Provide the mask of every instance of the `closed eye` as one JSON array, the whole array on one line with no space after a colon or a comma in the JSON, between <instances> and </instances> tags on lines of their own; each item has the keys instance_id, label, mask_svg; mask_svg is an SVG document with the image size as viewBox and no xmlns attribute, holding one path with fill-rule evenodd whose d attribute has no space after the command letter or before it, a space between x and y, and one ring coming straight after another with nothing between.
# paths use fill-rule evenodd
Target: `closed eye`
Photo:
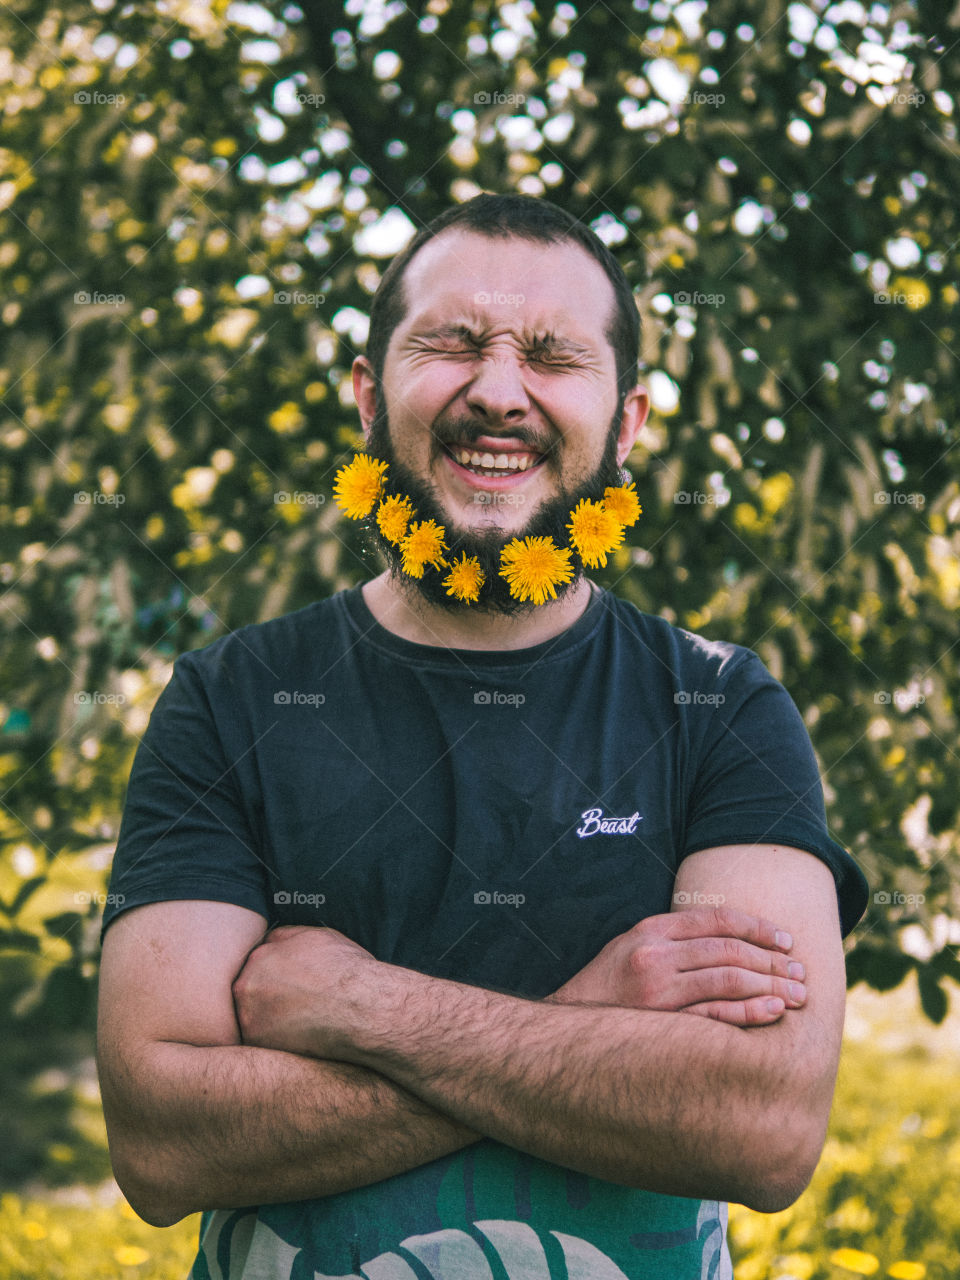
<instances>
[{"instance_id":1,"label":"closed eye","mask_svg":"<svg viewBox=\"0 0 960 1280\"><path fill-rule=\"evenodd\" d=\"M479 348L473 344L467 343L423 343L422 346L424 350L439 354L451 354L455 355L474 354L479 354Z\"/></svg>"},{"instance_id":2,"label":"closed eye","mask_svg":"<svg viewBox=\"0 0 960 1280\"><path fill-rule=\"evenodd\" d=\"M561 366L574 366L578 363L575 357L566 354L544 350L539 350L531 353L527 358L534 363Z\"/></svg>"}]
</instances>

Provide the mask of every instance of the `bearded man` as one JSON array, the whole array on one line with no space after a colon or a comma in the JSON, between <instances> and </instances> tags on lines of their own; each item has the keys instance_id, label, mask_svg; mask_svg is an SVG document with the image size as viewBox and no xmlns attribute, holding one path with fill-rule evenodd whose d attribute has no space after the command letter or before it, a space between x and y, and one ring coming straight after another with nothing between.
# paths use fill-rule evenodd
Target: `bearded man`
<instances>
[{"instance_id":1,"label":"bearded man","mask_svg":"<svg viewBox=\"0 0 960 1280\"><path fill-rule=\"evenodd\" d=\"M389 266L373 302L367 356L356 357L352 381L368 448L337 475L336 496L348 516L364 520L388 561L379 577L284 617L245 628L177 661L134 762L104 925L98 1058L115 1175L136 1211L159 1226L204 1209L194 1279L514 1280L730 1277L726 1202L774 1212L792 1203L810 1180L824 1141L840 1048L845 986L841 940L863 913L867 887L853 860L828 834L815 758L796 706L751 650L687 633L599 588L584 575L619 545L640 510L622 467L645 421L649 398L637 380L638 314L627 279L600 239L555 205L529 197L482 195L441 215Z\"/></svg>"}]
</instances>

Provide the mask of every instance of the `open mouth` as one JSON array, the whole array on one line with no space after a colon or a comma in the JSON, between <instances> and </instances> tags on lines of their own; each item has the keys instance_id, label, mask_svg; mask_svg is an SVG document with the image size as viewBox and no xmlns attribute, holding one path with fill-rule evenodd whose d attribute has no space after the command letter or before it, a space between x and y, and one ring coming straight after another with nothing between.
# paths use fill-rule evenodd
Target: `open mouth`
<instances>
[{"instance_id":1,"label":"open mouth","mask_svg":"<svg viewBox=\"0 0 960 1280\"><path fill-rule=\"evenodd\" d=\"M445 450L451 458L462 467L476 475L491 479L507 477L534 469L543 463L545 456L529 450L498 452L470 449L464 446L452 445Z\"/></svg>"}]
</instances>

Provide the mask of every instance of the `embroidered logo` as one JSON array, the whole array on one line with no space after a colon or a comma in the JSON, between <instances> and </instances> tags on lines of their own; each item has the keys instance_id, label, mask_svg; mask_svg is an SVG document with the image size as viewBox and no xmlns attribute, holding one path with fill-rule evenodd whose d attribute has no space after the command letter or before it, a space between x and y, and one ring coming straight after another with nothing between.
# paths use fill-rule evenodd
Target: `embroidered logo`
<instances>
[{"instance_id":1,"label":"embroidered logo","mask_svg":"<svg viewBox=\"0 0 960 1280\"><path fill-rule=\"evenodd\" d=\"M575 830L579 838L586 838L598 834L635 834L638 823L644 819L636 811L628 817L604 817L602 808L597 807L589 809L581 814L584 823Z\"/></svg>"}]
</instances>

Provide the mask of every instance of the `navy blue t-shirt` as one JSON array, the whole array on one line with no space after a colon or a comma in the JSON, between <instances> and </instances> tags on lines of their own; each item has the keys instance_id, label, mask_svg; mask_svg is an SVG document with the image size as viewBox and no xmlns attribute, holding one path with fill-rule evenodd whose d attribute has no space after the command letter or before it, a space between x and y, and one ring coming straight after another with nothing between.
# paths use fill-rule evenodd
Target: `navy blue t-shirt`
<instances>
[{"instance_id":1,"label":"navy blue t-shirt","mask_svg":"<svg viewBox=\"0 0 960 1280\"><path fill-rule=\"evenodd\" d=\"M575 625L545 643L515 651L456 650L407 642L378 625L357 587L273 621L246 627L178 660L134 761L103 928L122 910L170 898L231 902L261 913L270 923L324 925L338 929L382 961L535 999L554 991L638 919L670 911L676 869L687 855L710 846L738 843L780 844L807 850L828 864L836 880L841 931L849 932L865 910L867 885L858 867L827 831L815 757L796 706L751 650L691 634L598 589ZM426 1264L416 1248L504 1249L521 1230L535 1233L550 1276L557 1248L599 1250L624 1277L699 1275L709 1256L716 1275L726 1272L725 1206L631 1189L580 1175L485 1139L474 1147L369 1187L318 1200L208 1215L194 1276L245 1277L272 1258L270 1275L347 1274L399 1247Z\"/></svg>"}]
</instances>

